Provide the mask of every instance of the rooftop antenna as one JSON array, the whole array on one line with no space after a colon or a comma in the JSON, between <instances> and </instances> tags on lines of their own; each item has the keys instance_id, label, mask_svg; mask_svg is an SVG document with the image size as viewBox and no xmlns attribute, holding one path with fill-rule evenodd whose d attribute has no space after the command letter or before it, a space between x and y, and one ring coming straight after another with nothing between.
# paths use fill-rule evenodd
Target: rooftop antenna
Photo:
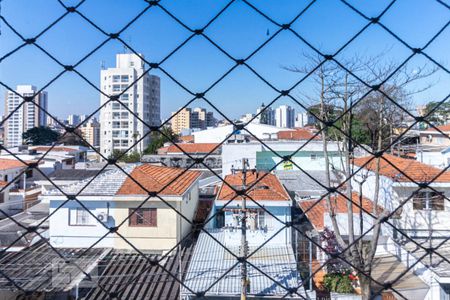
<instances>
[{"instance_id":1,"label":"rooftop antenna","mask_svg":"<svg viewBox=\"0 0 450 300\"><path fill-rule=\"evenodd\" d=\"M102 59L100 65L101 63L101 70L105 70L106 69L105 65L105 61L103 60Z\"/></svg>"}]
</instances>

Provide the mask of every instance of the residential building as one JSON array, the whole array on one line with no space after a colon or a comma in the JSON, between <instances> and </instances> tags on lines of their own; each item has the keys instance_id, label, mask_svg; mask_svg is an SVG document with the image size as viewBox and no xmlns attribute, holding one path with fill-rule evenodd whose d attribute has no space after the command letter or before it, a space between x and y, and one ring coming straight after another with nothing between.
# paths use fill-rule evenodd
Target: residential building
<instances>
[{"instance_id":1,"label":"residential building","mask_svg":"<svg viewBox=\"0 0 450 300\"><path fill-rule=\"evenodd\" d=\"M22 134L33 127L46 126L47 122L47 118L44 110L47 110L48 106L48 94L44 91L37 93L38 91L36 87L31 85L18 85L15 92L7 91L5 97L5 114L8 118L5 123L5 143L6 147L13 147L22 145ZM24 100L22 97L33 97L33 102L26 102L21 105Z\"/></svg>"},{"instance_id":2,"label":"residential building","mask_svg":"<svg viewBox=\"0 0 450 300\"><path fill-rule=\"evenodd\" d=\"M157 155L144 155L140 161L158 165L195 169L200 169L207 170L207 168L213 169L217 172L220 172L222 166L221 153L221 145L216 143L179 143L166 146L159 149ZM194 163L194 159L201 159L202 163Z\"/></svg>"},{"instance_id":3,"label":"residential building","mask_svg":"<svg viewBox=\"0 0 450 300\"><path fill-rule=\"evenodd\" d=\"M93 118L84 123L83 125L80 129L83 137L91 146L96 147L96 148L100 146L100 123L94 118Z\"/></svg>"},{"instance_id":4,"label":"residential building","mask_svg":"<svg viewBox=\"0 0 450 300\"><path fill-rule=\"evenodd\" d=\"M450 225L450 203L444 199L450 196L450 172L433 167L412 159L402 158L385 153L380 160L380 185L378 202L385 210L392 211L399 207L397 219L393 220L396 227L414 237L435 236L448 236ZM353 159L353 164L360 169L352 178L352 184L357 191L361 188L363 195L373 201L375 193L375 174L376 160L371 156ZM419 189L418 184L429 182L429 188Z\"/></svg>"},{"instance_id":5,"label":"residential building","mask_svg":"<svg viewBox=\"0 0 450 300\"><path fill-rule=\"evenodd\" d=\"M314 121L316 120L314 116L308 112L301 112L303 113L298 113L296 114L295 123L295 127L304 127L309 125L313 125L317 122Z\"/></svg>"},{"instance_id":6,"label":"residential building","mask_svg":"<svg viewBox=\"0 0 450 300\"><path fill-rule=\"evenodd\" d=\"M184 108L176 112L172 112L171 123L172 130L177 134L182 134L186 132L191 132L195 131L204 130L210 127L216 126L216 121L214 117L213 112L209 112L204 108Z\"/></svg>"},{"instance_id":7,"label":"residential building","mask_svg":"<svg viewBox=\"0 0 450 300\"><path fill-rule=\"evenodd\" d=\"M171 127L174 133L179 134L181 133L183 129L190 129L191 119L191 108L184 108L177 112L172 112L172 117L170 121L171 123Z\"/></svg>"},{"instance_id":8,"label":"residential building","mask_svg":"<svg viewBox=\"0 0 450 300\"><path fill-rule=\"evenodd\" d=\"M83 180L88 180L105 172L107 170L99 169L56 169L45 177L39 180L34 181L35 184L41 187L42 193L44 193L50 190L55 189L55 186L62 187L72 185L78 183Z\"/></svg>"},{"instance_id":9,"label":"residential building","mask_svg":"<svg viewBox=\"0 0 450 300\"><path fill-rule=\"evenodd\" d=\"M239 129L231 125L225 125L205 130L198 131L191 133L194 137L196 143L221 143L225 141L228 143L240 143L247 142L250 140L255 140L255 137L262 140L266 140L277 139L277 132L286 130L286 128L282 128L264 124L258 124L253 122L246 125L242 124L243 128Z\"/></svg>"},{"instance_id":10,"label":"residential building","mask_svg":"<svg viewBox=\"0 0 450 300\"><path fill-rule=\"evenodd\" d=\"M74 169L77 162L85 162L88 148L81 146L72 146L57 145L53 146L30 146L32 147L24 146L7 149L10 152L2 151L1 158L16 160L19 158L25 161L29 161L40 160L39 168L40 172L35 172L35 179L39 179L44 176L41 173L48 175L55 170L60 169Z\"/></svg>"},{"instance_id":11,"label":"residential building","mask_svg":"<svg viewBox=\"0 0 450 300\"><path fill-rule=\"evenodd\" d=\"M436 130L435 128L431 127L426 130L424 130L420 131L420 143L421 145L432 146L450 146L450 122L449 124L438 126L437 127L440 131Z\"/></svg>"},{"instance_id":12,"label":"residential building","mask_svg":"<svg viewBox=\"0 0 450 300\"><path fill-rule=\"evenodd\" d=\"M304 262L308 261L310 266L309 274L313 279L316 286L322 286L327 268L321 268L330 260L330 256L322 249L326 249L326 245L321 238L327 231L334 230L325 194L309 199L304 199L297 201L300 211L298 215L300 219L299 226L295 225L300 232L306 232L309 238L314 240L316 244L322 244L322 248L316 247L312 248L304 246L309 244L309 240L301 234L295 235L299 257L307 258ZM397 256L395 251L391 252L387 250L388 238L384 225L378 238L378 245L371 267L371 276L374 280L371 284L371 290L375 295L379 290L381 299L389 297L389 290L383 290L383 286L379 285L378 282L387 282L395 280L394 289L407 299L437 299L435 298L427 298L430 292L430 287L420 274L423 269L411 270L412 263L408 257L408 264L404 264ZM362 230L365 239L371 239L376 218L372 216L374 209L374 203L369 199L353 191L351 198L353 217L353 230L358 239ZM330 195L330 201L339 231L345 242L348 242L347 237L349 232L348 199L341 194L337 193ZM382 213L384 208L377 206L378 213ZM306 217L306 221L301 217L304 213Z\"/></svg>"},{"instance_id":13,"label":"residential building","mask_svg":"<svg viewBox=\"0 0 450 300\"><path fill-rule=\"evenodd\" d=\"M6 203L7 205L9 201L9 190L12 188L16 188L22 178L21 173L27 167L23 163L18 160L0 158L0 203L2 204ZM1 208L5 208L3 204Z\"/></svg>"},{"instance_id":14,"label":"residential building","mask_svg":"<svg viewBox=\"0 0 450 300\"><path fill-rule=\"evenodd\" d=\"M217 143L176 143L178 144L173 144L167 147L166 154L171 155L177 155L186 153L189 154L196 155L219 154L221 153L221 145Z\"/></svg>"},{"instance_id":15,"label":"residential building","mask_svg":"<svg viewBox=\"0 0 450 300\"><path fill-rule=\"evenodd\" d=\"M135 151L142 152L150 142L149 130L149 126L156 126L160 125L160 77L146 73L145 67L142 55L130 54L116 54L116 67L101 70L101 74L100 86L103 93L110 96L119 95L120 103L116 101L109 102L109 98L102 94L100 101L102 106L107 102L100 111L100 150L102 155L106 157L110 156L114 150L124 151L127 150L139 140L141 140L134 148ZM123 106L127 106L131 111L129 111Z\"/></svg>"},{"instance_id":16,"label":"residential building","mask_svg":"<svg viewBox=\"0 0 450 300\"><path fill-rule=\"evenodd\" d=\"M68 116L67 121L68 125L72 126L76 126L81 123L80 117L79 115L72 114Z\"/></svg>"},{"instance_id":17,"label":"residential building","mask_svg":"<svg viewBox=\"0 0 450 300\"><path fill-rule=\"evenodd\" d=\"M32 169L26 170L27 166L22 162L14 158L7 158L2 156L0 159L0 209L9 214L15 214L26 208L27 204L34 202L37 198L38 194L40 194L40 190L34 188L32 183L29 182L37 172ZM23 160L27 163L35 162L35 160ZM6 217L3 213L0 217L1 220Z\"/></svg>"},{"instance_id":18,"label":"residential building","mask_svg":"<svg viewBox=\"0 0 450 300\"><path fill-rule=\"evenodd\" d=\"M274 126L276 125L275 118L275 110L270 107L266 107L263 102L262 105L258 108L256 112L257 116L255 119L255 123L270 125Z\"/></svg>"},{"instance_id":19,"label":"residential building","mask_svg":"<svg viewBox=\"0 0 450 300\"><path fill-rule=\"evenodd\" d=\"M277 127L288 128L293 128L295 125L295 109L287 105L280 105L275 111L275 124Z\"/></svg>"},{"instance_id":20,"label":"residential building","mask_svg":"<svg viewBox=\"0 0 450 300\"><path fill-rule=\"evenodd\" d=\"M132 249L129 243L141 250L150 250L161 253L171 249L191 231L191 225L198 202L198 180L201 172L143 164L141 165L129 165L124 168L125 172L119 169L107 170L88 183L84 181L61 188L66 194L73 195L79 193L83 189L77 198L81 201L90 212L89 214L77 201L66 202L67 197L57 190L48 191L43 197L43 201L48 202L50 207L50 243L55 247L61 248L78 247L112 248L119 249ZM109 228L120 225L117 231L126 241L113 232L109 233ZM158 194L148 198L153 192ZM181 217L175 210L181 213L185 218Z\"/></svg>"},{"instance_id":21,"label":"residential building","mask_svg":"<svg viewBox=\"0 0 450 300\"><path fill-rule=\"evenodd\" d=\"M287 130L279 131L277 134L277 138L279 141L283 141L306 140L319 140L321 139L320 135L316 135L317 130L313 128L294 128L294 130Z\"/></svg>"},{"instance_id":22,"label":"residential building","mask_svg":"<svg viewBox=\"0 0 450 300\"><path fill-rule=\"evenodd\" d=\"M242 256L242 248L247 247L249 256L247 265L249 286L247 292L250 298L293 298L297 299L308 298L301 280L292 246L292 238L291 227L283 224L291 221L291 210L292 202L287 192L275 175L263 172L248 171L246 175L247 196L246 211L247 228L246 232L245 245L242 245L242 206L243 196L238 196L233 188L240 189L243 184L242 180L243 176L241 172L226 176L215 201L209 217L216 216L206 226L207 233L201 232L183 281L184 287L181 292L184 299L189 299L193 292L205 292L204 299L217 299L217 295L231 299L237 299L241 293L241 265L237 262L237 258ZM261 272L284 283L282 288L266 276L261 276ZM295 287L297 294L287 294L283 287ZM227 276L222 275L227 271Z\"/></svg>"},{"instance_id":23,"label":"residential building","mask_svg":"<svg viewBox=\"0 0 450 300\"><path fill-rule=\"evenodd\" d=\"M246 143L227 143L222 145L222 172L223 176L231 173L232 169L240 166L240 162L244 158L248 160L251 167L255 167L259 170L275 170L298 171L299 167L304 170L308 171L315 170L325 170L325 158L323 152L323 145L321 141L314 140L310 141L305 140L301 141L275 141L264 141L264 145L258 141L254 141ZM340 154L337 142L328 142L328 153L330 161L336 169L340 169L341 163L339 157ZM282 156L291 156L291 161L283 161Z\"/></svg>"},{"instance_id":24,"label":"residential building","mask_svg":"<svg viewBox=\"0 0 450 300\"><path fill-rule=\"evenodd\" d=\"M255 114L249 113L246 114L241 116L240 120L239 121L245 124L251 121L254 122L256 121L256 119L254 120L253 121L254 115Z\"/></svg>"}]
</instances>

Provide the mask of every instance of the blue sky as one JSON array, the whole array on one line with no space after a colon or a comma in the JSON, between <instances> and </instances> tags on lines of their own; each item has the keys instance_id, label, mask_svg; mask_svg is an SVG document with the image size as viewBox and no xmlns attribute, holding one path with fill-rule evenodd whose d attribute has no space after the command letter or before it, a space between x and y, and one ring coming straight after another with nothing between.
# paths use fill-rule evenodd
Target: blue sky
<instances>
[{"instance_id":1,"label":"blue sky","mask_svg":"<svg viewBox=\"0 0 450 300\"><path fill-rule=\"evenodd\" d=\"M363 27L367 22L340 2L336 0L319 0L291 27L309 42L326 53L333 53ZM236 0L204 33L236 59L245 57L274 34L277 28L241 1ZM164 69L193 92L202 92L233 66L233 62L201 36L197 36L161 65ZM450 10L434 1L428 0L398 0L380 21L414 47L421 47L444 25L450 20ZM190 32L177 23L158 7L152 7L121 35L137 51L144 54L149 61L158 62L190 36ZM228 116L234 118L246 112L254 112L261 102L269 102L278 95L247 69L239 66L205 96ZM105 40L105 36L76 14L70 14L39 38L36 42L63 63L69 65L74 63ZM247 62L259 73L278 88L287 89L302 76L288 71L282 66L301 66L306 63L301 53L311 53L310 49L290 32L283 32ZM31 84L42 87L61 71L60 67L33 45L23 48L0 63L0 80L12 88L19 84ZM64 8L55 0L2 0L0 13L25 37L33 37L65 12ZM48 87L50 112L62 117L72 113L79 114L92 112L99 104L99 93L75 74L66 73ZM116 32L147 6L147 2L140 0L87 0L78 9L107 32ZM373 55L389 49L386 59L400 62L410 54L408 50L378 26L372 26L339 55L338 60L357 55ZM182 0L174 1L162 0L161 4L174 15L192 28L201 28L229 1L215 0ZM119 42L111 40L76 69L98 86L101 65L114 66L115 54L126 51ZM287 23L307 5L310 1L296 0L254 0L250 2L280 23ZM160 71L152 73L161 76L161 96L162 118L166 117L189 100L191 96ZM415 96L414 101L419 104L431 100L444 98L449 92L449 75L439 71L432 79L436 86L426 92ZM425 52L450 69L450 27ZM22 41L1 22L0 57L20 45ZM369 16L377 16L389 2L384 0L353 0L349 1ZM307 81L292 93L301 100L301 95L311 87ZM426 63L422 56L411 60L412 66ZM68 5L76 5L79 1L62 1ZM208 107L204 102L199 101L192 105ZM282 98L277 104L292 103ZM0 92L4 95L5 89L1 87Z\"/></svg>"}]
</instances>

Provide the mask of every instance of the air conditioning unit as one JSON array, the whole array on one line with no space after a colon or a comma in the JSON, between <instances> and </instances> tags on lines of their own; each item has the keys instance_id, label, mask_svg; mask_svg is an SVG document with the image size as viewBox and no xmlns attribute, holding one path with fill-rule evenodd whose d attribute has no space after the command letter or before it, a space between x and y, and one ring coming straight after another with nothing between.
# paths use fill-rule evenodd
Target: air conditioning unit
<instances>
[{"instance_id":1,"label":"air conditioning unit","mask_svg":"<svg viewBox=\"0 0 450 300\"><path fill-rule=\"evenodd\" d=\"M97 219L102 222L104 223L108 221L108 214L105 212L101 212L97 214Z\"/></svg>"}]
</instances>

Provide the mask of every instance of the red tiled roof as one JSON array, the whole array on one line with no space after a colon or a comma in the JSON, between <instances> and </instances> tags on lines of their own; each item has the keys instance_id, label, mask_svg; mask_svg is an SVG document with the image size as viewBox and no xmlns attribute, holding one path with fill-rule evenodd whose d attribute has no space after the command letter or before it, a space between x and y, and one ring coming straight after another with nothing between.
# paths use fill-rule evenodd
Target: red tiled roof
<instances>
[{"instance_id":1,"label":"red tiled roof","mask_svg":"<svg viewBox=\"0 0 450 300\"><path fill-rule=\"evenodd\" d=\"M307 140L312 139L316 140L320 138L319 136L314 136L314 132L310 129L302 128L296 128L293 130L288 130L280 131L277 133L278 139L283 140Z\"/></svg>"},{"instance_id":2,"label":"red tiled roof","mask_svg":"<svg viewBox=\"0 0 450 300\"><path fill-rule=\"evenodd\" d=\"M273 174L261 171L253 173L249 171L247 174L246 183L247 187L252 186L256 181L257 183L246 193L250 198L256 201L260 200L281 201L288 201L290 198L287 192L277 177ZM241 196L236 197L236 193L228 186L231 185L237 189L242 186L242 173L238 173L234 174L228 175L223 180L229 184L222 183L222 186L216 200L229 200L233 199L238 200L242 200Z\"/></svg>"},{"instance_id":3,"label":"red tiled roof","mask_svg":"<svg viewBox=\"0 0 450 300\"><path fill-rule=\"evenodd\" d=\"M147 195L147 192L140 187L136 182L137 182L148 190L159 192L160 195L182 195L197 179L202 174L197 171L185 171L185 170L177 168L157 166L148 164L145 164L134 168L130 175L135 181L134 181L128 177L126 179L117 193L117 195L140 195L144 194Z\"/></svg>"},{"instance_id":4,"label":"red tiled roof","mask_svg":"<svg viewBox=\"0 0 450 300\"><path fill-rule=\"evenodd\" d=\"M400 182L411 182L410 178L417 182L427 182L432 180L435 182L450 182L450 172L446 171L441 174L442 170L420 162L412 159L402 158L388 154L384 154L380 160L380 175L386 176ZM357 158L352 161L354 165L361 167L370 160L374 156L365 156L367 157ZM376 171L376 158L373 158L364 168L371 171ZM439 175L436 179L433 178ZM395 169L392 165L396 166ZM400 169L403 172L399 172Z\"/></svg>"},{"instance_id":5,"label":"red tiled roof","mask_svg":"<svg viewBox=\"0 0 450 300\"><path fill-rule=\"evenodd\" d=\"M215 149L217 148L219 144L215 143L184 143L186 144L181 143L177 143L175 147L175 145L170 145L167 151L169 153L183 153L183 152L191 154L200 153L208 153L214 150L214 152L218 151L219 149L220 148ZM183 149L183 151L182 152L179 148Z\"/></svg>"},{"instance_id":6,"label":"red tiled roof","mask_svg":"<svg viewBox=\"0 0 450 300\"><path fill-rule=\"evenodd\" d=\"M450 123L448 124L443 125L439 126L436 126L438 129L444 132L450 132ZM428 131L434 131L438 132L437 131L435 128L431 127L426 130Z\"/></svg>"},{"instance_id":7,"label":"red tiled roof","mask_svg":"<svg viewBox=\"0 0 450 300\"><path fill-rule=\"evenodd\" d=\"M169 146L165 147L162 147L158 149L157 148L157 153L160 154L167 154L167 149L168 151Z\"/></svg>"},{"instance_id":8,"label":"red tiled roof","mask_svg":"<svg viewBox=\"0 0 450 300\"><path fill-rule=\"evenodd\" d=\"M78 150L73 148L61 146L55 146L49 151L54 152L77 152ZM38 146L30 149L35 150L39 152L44 152L48 151L51 146Z\"/></svg>"},{"instance_id":9,"label":"red tiled roof","mask_svg":"<svg viewBox=\"0 0 450 300\"><path fill-rule=\"evenodd\" d=\"M185 136L180 136L179 139L180 140L185 143L194 143L194 136L192 135L189 135Z\"/></svg>"},{"instance_id":10,"label":"red tiled roof","mask_svg":"<svg viewBox=\"0 0 450 300\"><path fill-rule=\"evenodd\" d=\"M16 159L6 159L0 158L0 170L14 169L15 168L25 167L26 165Z\"/></svg>"},{"instance_id":11,"label":"red tiled roof","mask_svg":"<svg viewBox=\"0 0 450 300\"><path fill-rule=\"evenodd\" d=\"M316 199L314 200L302 200L297 202L302 211L307 211L306 215L311 223L315 229L320 231L324 229L324 215L329 213L329 211L326 198L320 200ZM335 213L348 213L347 204L348 200L344 197L340 194L336 195L338 196L332 195L330 201ZM353 191L352 196L352 202L358 204L358 206L353 203L352 208L354 214L359 214L360 212L359 204L360 202L359 194ZM363 214L364 210L372 214L373 202L369 199L363 196L362 201ZM379 212L383 211L382 207L378 207ZM317 200L319 202L316 204Z\"/></svg>"}]
</instances>

